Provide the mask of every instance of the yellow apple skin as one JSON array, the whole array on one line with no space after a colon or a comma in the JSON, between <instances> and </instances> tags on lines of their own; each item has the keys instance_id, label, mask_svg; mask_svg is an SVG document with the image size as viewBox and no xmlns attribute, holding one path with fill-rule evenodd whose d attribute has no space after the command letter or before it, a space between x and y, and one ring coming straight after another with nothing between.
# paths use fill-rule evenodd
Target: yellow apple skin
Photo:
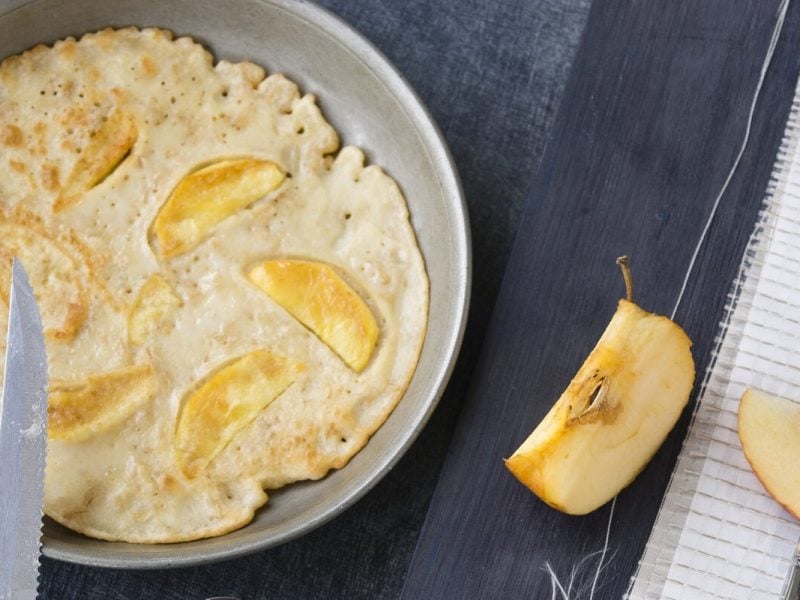
<instances>
[{"instance_id":1,"label":"yellow apple skin","mask_svg":"<svg viewBox=\"0 0 800 600\"><path fill-rule=\"evenodd\" d=\"M800 463L796 460L800 453L800 403L748 388L741 398L738 414L738 431L744 453L756 476L770 495L796 518L800 519Z\"/></svg>"},{"instance_id":2,"label":"yellow apple skin","mask_svg":"<svg viewBox=\"0 0 800 600\"><path fill-rule=\"evenodd\" d=\"M694 382L695 370L690 348L691 342L682 329L668 318L646 312L630 301L620 300L618 308L597 344L565 391L539 425L506 462L510 471L542 500L559 511L577 515L586 514L603 505L631 482L653 456L677 421L688 400Z\"/></svg>"}]
</instances>

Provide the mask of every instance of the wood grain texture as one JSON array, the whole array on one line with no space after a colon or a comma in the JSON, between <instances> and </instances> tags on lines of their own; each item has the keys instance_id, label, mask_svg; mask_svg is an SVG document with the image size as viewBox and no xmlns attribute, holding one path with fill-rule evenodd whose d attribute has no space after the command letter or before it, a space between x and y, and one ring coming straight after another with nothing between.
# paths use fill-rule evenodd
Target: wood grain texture
<instances>
[{"instance_id":1,"label":"wood grain texture","mask_svg":"<svg viewBox=\"0 0 800 600\"><path fill-rule=\"evenodd\" d=\"M535 179L479 361L407 578L403 598L550 598L552 587L543 567L547 560L565 582L577 559L602 547L608 518L609 505L585 517L567 517L545 506L507 472L502 463L539 422L597 341L625 290L613 260L620 254L631 254L638 303L646 309L670 315L701 230L739 149L756 83L775 23L778 1L698 0L595 0L545 156ZM792 5L756 112L749 146L714 219L677 317L693 340L699 380L707 367L725 300L758 212L785 123L800 65L800 6ZM688 408L661 450L635 482L620 494L611 533L610 565L601 577L597 598L620 598L626 589L648 537L691 415ZM597 559L585 562L575 586L590 585Z\"/></svg>"}]
</instances>

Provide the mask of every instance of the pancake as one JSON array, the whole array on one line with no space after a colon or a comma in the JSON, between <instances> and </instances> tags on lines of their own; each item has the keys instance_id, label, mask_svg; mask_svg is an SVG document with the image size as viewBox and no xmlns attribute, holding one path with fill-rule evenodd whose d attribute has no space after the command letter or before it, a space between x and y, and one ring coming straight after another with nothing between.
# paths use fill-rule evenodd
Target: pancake
<instances>
[{"instance_id":1,"label":"pancake","mask_svg":"<svg viewBox=\"0 0 800 600\"><path fill-rule=\"evenodd\" d=\"M167 30L129 28L103 31L34 48L0 63L0 321L6 321L9 259L17 254L30 274L44 321L50 377L49 443L45 487L45 513L75 531L100 539L146 543L178 542L223 534L249 522L270 491L300 480L317 479L347 463L390 414L404 392L416 366L427 326L428 282L404 198L395 182L378 166L367 166L359 148L343 147L310 94L301 95L295 84L252 63L215 62L210 53L190 38L174 39Z\"/></svg>"}]
</instances>

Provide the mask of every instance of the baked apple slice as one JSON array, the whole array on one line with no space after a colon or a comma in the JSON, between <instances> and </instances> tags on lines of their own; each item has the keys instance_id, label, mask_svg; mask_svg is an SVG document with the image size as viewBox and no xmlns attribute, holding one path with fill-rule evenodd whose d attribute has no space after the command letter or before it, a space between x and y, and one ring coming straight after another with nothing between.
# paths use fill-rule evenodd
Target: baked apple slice
<instances>
[{"instance_id":1,"label":"baked apple slice","mask_svg":"<svg viewBox=\"0 0 800 600\"><path fill-rule=\"evenodd\" d=\"M220 369L198 387L187 399L180 413L175 438L176 456L181 469L187 478L195 478L220 453L236 434L253 421L259 413L286 390L303 370L304 366L264 349L251 352Z\"/></svg>"},{"instance_id":2,"label":"baked apple slice","mask_svg":"<svg viewBox=\"0 0 800 600\"><path fill-rule=\"evenodd\" d=\"M48 402L48 432L51 439L71 442L80 442L120 424L128 418L141 406L154 396L156 388L154 372L151 365L139 365L88 376L85 381L75 382L55 382L50 386Z\"/></svg>"},{"instance_id":3,"label":"baked apple slice","mask_svg":"<svg viewBox=\"0 0 800 600\"><path fill-rule=\"evenodd\" d=\"M267 261L253 268L248 275L253 282L326 344L354 371L361 372L367 365L377 342L379 331L377 323L370 309L356 291L341 278L331 266L320 262L287 259Z\"/></svg>"},{"instance_id":4,"label":"baked apple slice","mask_svg":"<svg viewBox=\"0 0 800 600\"><path fill-rule=\"evenodd\" d=\"M160 253L165 257L171 257L189 251L203 240L215 226L225 219L276 189L284 181L285 176L278 166L270 161L247 158L218 161L193 172L182 179L171 194L154 221L153 231L160 245Z\"/></svg>"},{"instance_id":5,"label":"baked apple slice","mask_svg":"<svg viewBox=\"0 0 800 600\"><path fill-rule=\"evenodd\" d=\"M130 341L134 344L140 345L146 342L159 328L173 312L182 306L182 301L176 294L168 282L160 274L154 274L145 282L139 291L128 316L128 331Z\"/></svg>"},{"instance_id":6,"label":"baked apple slice","mask_svg":"<svg viewBox=\"0 0 800 600\"><path fill-rule=\"evenodd\" d=\"M118 109L111 112L89 139L89 143L83 148L68 177L53 207L54 212L60 212L76 204L85 192L99 184L113 172L127 156L136 142L138 134L135 122L131 115Z\"/></svg>"}]
</instances>

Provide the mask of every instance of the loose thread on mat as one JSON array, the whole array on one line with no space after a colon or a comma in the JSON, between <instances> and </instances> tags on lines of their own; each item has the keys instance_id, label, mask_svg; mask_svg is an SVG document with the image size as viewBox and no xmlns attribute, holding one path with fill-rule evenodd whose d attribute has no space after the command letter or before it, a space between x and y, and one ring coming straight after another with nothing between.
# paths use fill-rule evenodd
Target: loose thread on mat
<instances>
[{"instance_id":1,"label":"loose thread on mat","mask_svg":"<svg viewBox=\"0 0 800 600\"><path fill-rule=\"evenodd\" d=\"M601 570L610 563L605 561L605 554L604 550L598 550L587 554L576 564L572 568L570 572L570 578L566 590L563 585L559 580L549 562L545 562L544 568L547 572L551 580L551 600L569 600L572 596L573 589L576 583L576 579L583 567L585 563L600 555ZM598 579L596 575L593 581L591 587L587 584L580 587L575 592L580 594L589 589L593 595Z\"/></svg>"},{"instance_id":2,"label":"loose thread on mat","mask_svg":"<svg viewBox=\"0 0 800 600\"><path fill-rule=\"evenodd\" d=\"M715 198L710 212L693 252L670 317L674 320L679 309L695 267L700 252L705 242L723 197L740 164L750 138L755 112L767 72L772 62L773 55L782 31L790 0L781 0L777 12L776 22L754 92L745 125L745 130L738 152L722 186ZM592 582L588 600L593 600L601 573L607 564L605 560L609 547L611 530L617 497L615 496L611 503L604 542ZM572 570L567 590L566 591L549 563L545 561L545 567L551 579L552 600L556 600L557 591L561 593L561 600L571 600L572 585L577 572L587 558L594 556L598 552L593 552L583 558ZM625 596L629 596L635 577L631 581Z\"/></svg>"},{"instance_id":3,"label":"loose thread on mat","mask_svg":"<svg viewBox=\"0 0 800 600\"><path fill-rule=\"evenodd\" d=\"M600 559L593 579L589 598L591 600L594 596L597 584L609 546L610 536L614 512L617 500L617 496L615 496L612 501L609 513L604 543Z\"/></svg>"},{"instance_id":4,"label":"loose thread on mat","mask_svg":"<svg viewBox=\"0 0 800 600\"><path fill-rule=\"evenodd\" d=\"M754 92L746 122L744 136L734 161L721 189L715 198L709 215L694 250L671 315L673 321L679 309L692 274L700 251L706 239L708 232L715 217L721 200L728 188L729 184L738 168L749 141L755 112L761 93L766 74L772 62L774 52L782 31L789 6L790 0L781 0L776 13L776 20L770 41ZM629 598L641 567L641 560L636 573L631 579L624 597ZM690 430L697 416L700 402L694 408ZM709 370L704 381L700 394L701 397L708 383ZM666 494L662 498L659 513L663 510ZM675 475L674 471L670 478L670 486ZM721 338L717 349L721 344ZM712 365L714 360L712 356Z\"/></svg>"},{"instance_id":5,"label":"loose thread on mat","mask_svg":"<svg viewBox=\"0 0 800 600\"><path fill-rule=\"evenodd\" d=\"M777 13L777 19L751 102L741 145L729 172L719 192L715 198L710 212L692 255L670 318L674 320L693 272L699 253L704 243L721 201L734 175L738 168L749 141L756 107L761 94L762 87L783 27L789 3L789 0L781 0Z\"/></svg>"}]
</instances>

